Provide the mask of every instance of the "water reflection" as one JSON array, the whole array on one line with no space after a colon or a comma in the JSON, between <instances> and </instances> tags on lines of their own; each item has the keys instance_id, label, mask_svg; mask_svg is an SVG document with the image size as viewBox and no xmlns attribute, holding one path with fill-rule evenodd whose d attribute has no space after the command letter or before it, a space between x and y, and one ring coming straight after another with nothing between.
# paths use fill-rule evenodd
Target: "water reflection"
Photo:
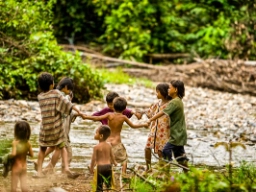
<instances>
[{"instance_id":1,"label":"water reflection","mask_svg":"<svg viewBox=\"0 0 256 192\"><path fill-rule=\"evenodd\" d=\"M190 162L196 164L203 164L211 166L223 166L228 162L229 154L225 151L224 147L213 148L214 143L219 140L210 132L201 130L197 131L193 130L193 133L189 129L190 135L195 135L188 138L188 146L185 146L186 151L190 159ZM95 129L101 124L97 122L88 121L84 121L81 123L72 124L70 135L73 152L73 159L71 165L71 169L85 169L90 163L92 148L99 141L93 140ZM144 163L144 149L147 137L148 130L143 128L141 129L132 129L125 125L122 131L122 140L126 147L129 158L128 166L131 166L135 163ZM243 160L251 162L255 162L256 152L255 145L252 146L246 145L247 149L245 150L239 147L235 148L233 151L233 160L236 166ZM35 155L34 159L29 159L34 161L37 157L39 147L38 146L39 123L30 123L32 129L31 142ZM2 141L7 139L11 142L13 138L13 133L14 123L1 124L0 131L0 140ZM33 166L28 166L29 171L33 170ZM153 157L152 162L158 161ZM60 168L60 163L55 167ZM47 157L45 163L46 163L48 159Z\"/></svg>"}]
</instances>

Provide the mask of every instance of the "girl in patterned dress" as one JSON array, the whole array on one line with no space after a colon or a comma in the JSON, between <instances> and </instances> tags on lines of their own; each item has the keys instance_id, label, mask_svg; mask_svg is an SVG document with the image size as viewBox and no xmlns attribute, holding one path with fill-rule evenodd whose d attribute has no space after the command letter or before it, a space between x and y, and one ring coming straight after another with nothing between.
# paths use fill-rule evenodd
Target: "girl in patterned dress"
<instances>
[{"instance_id":1,"label":"girl in patterned dress","mask_svg":"<svg viewBox=\"0 0 256 192\"><path fill-rule=\"evenodd\" d=\"M150 124L150 131L145 148L146 173L147 172L151 171L151 159L152 153L151 155L152 148L154 153L158 154L160 160L163 157L162 152L163 148L169 139L170 135L169 118L166 114L160 118ZM172 97L168 96L168 91L169 85L166 83L161 83L156 86L156 95L159 100L158 102L151 105L151 106L146 113L145 113L148 118L152 117L160 111L162 111L167 105L171 99L171 98Z\"/></svg>"}]
</instances>

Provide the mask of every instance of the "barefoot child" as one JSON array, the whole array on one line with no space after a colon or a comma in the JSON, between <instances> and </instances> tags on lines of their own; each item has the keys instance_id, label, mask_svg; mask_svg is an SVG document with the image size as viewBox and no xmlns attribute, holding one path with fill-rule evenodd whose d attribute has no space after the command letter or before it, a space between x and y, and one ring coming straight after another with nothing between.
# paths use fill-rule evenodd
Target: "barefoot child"
<instances>
[{"instance_id":1,"label":"barefoot child","mask_svg":"<svg viewBox=\"0 0 256 192\"><path fill-rule=\"evenodd\" d=\"M66 114L66 116L70 114L72 110L75 110L79 116L80 112L68 99L67 100L59 90L53 89L54 85L54 78L50 73L44 72L39 75L38 81L39 85L42 91L38 96L39 105L41 110L42 121L41 123L39 135L39 145L40 145L38 157L38 173L33 177L38 178L43 177L42 170L42 166L45 156L45 152L47 147L54 148L55 152L51 160L53 168L58 161L60 153L64 163L64 172L70 177L74 176L73 175L70 170L68 164L68 158L66 149L65 145L65 134L63 126L62 115Z\"/></svg>"},{"instance_id":2,"label":"barefoot child","mask_svg":"<svg viewBox=\"0 0 256 192\"><path fill-rule=\"evenodd\" d=\"M126 174L127 162L127 155L126 150L124 146L121 141L121 132L124 121L125 122L132 128L136 128L147 127L147 124L133 124L126 116L122 114L125 109L126 109L127 103L125 99L121 97L116 97L113 102L114 112L105 113L107 114L100 116L90 116L82 115L83 119L89 119L95 121L100 121L104 119L108 119L108 124L111 130L111 133L107 141L111 144L115 159L117 163L122 163L123 165L122 172L125 176Z\"/></svg>"},{"instance_id":3,"label":"barefoot child","mask_svg":"<svg viewBox=\"0 0 256 192\"><path fill-rule=\"evenodd\" d=\"M118 97L119 97L118 93L114 92L109 92L106 97L107 107L106 107L99 111L92 114L94 115L91 116L99 116L104 115L109 112L114 112L113 104L113 100ZM130 118L134 115L136 116L138 120L141 119L142 114L139 113L132 110L126 108L122 113L124 115L128 117L129 118ZM99 121L104 125L106 125L108 124L108 120L107 119L103 119Z\"/></svg>"},{"instance_id":4,"label":"barefoot child","mask_svg":"<svg viewBox=\"0 0 256 192\"><path fill-rule=\"evenodd\" d=\"M161 163L163 147L166 144L170 137L169 117L166 115L164 115L158 119L157 120L152 122L150 126L150 131L145 148L145 152L146 170L145 174L150 171L152 170L151 167L151 155L152 157L151 151L153 148L153 152L157 154L160 160L159 163ZM156 86L156 95L158 100L159 98L159 101L153 104L145 113L148 118L152 117L160 111L166 108L166 107L171 99L171 98L172 97L168 96L168 91L169 85L166 83L161 83Z\"/></svg>"},{"instance_id":5,"label":"barefoot child","mask_svg":"<svg viewBox=\"0 0 256 192\"><path fill-rule=\"evenodd\" d=\"M11 156L13 159L13 163L11 171L11 190L12 192L16 192L17 188L18 182L20 182L21 191L23 192L27 192L28 191L27 182L27 162L26 164L27 155L33 157L33 153L31 145L29 141L31 133L30 125L25 121L19 121L15 124L14 131L15 140L12 143L12 151Z\"/></svg>"},{"instance_id":6,"label":"barefoot child","mask_svg":"<svg viewBox=\"0 0 256 192\"><path fill-rule=\"evenodd\" d=\"M69 135L71 124L75 119L77 115L74 111L71 111L70 115L64 114L62 116L63 126L65 134L66 141L65 142L66 145L65 146L67 151L68 157L68 162L70 165L72 158L72 149L70 143L70 139ZM65 97L71 102L72 101L73 93L72 92L74 88L73 81L71 78L65 77L61 79L56 88L56 89L60 90L60 91L63 95ZM50 162L43 171L45 173L49 173L53 172L53 163L51 160ZM54 151L54 148L50 148L48 147L45 153L45 156L49 155L50 153ZM64 163L62 158L62 172L64 172ZM35 168L37 165L37 163L35 163Z\"/></svg>"},{"instance_id":7,"label":"barefoot child","mask_svg":"<svg viewBox=\"0 0 256 192\"><path fill-rule=\"evenodd\" d=\"M110 135L111 131L108 125L101 125L96 131L94 138L94 139L99 140L99 143L93 148L93 152L91 160L90 172L93 174L94 173L94 178L96 189L96 191L103 191L103 183L105 183L108 189L114 189L114 177L112 169L112 164L116 165L110 143L105 142ZM96 169L95 174L94 172L94 168L96 165Z\"/></svg>"},{"instance_id":8,"label":"barefoot child","mask_svg":"<svg viewBox=\"0 0 256 192\"><path fill-rule=\"evenodd\" d=\"M169 116L170 120L170 139L165 145L163 149L163 158L169 161L172 161L172 152L178 163L188 168L187 163L188 159L186 156L184 146L187 142L187 136L186 125L185 121L184 108L182 100L185 94L185 90L184 83L178 80L174 80L170 83L168 91L168 95L172 97L172 100L168 103L167 107L159 112L151 118L150 118L148 123L150 123L161 117L165 114ZM182 169L186 172L188 170L186 169Z\"/></svg>"}]
</instances>

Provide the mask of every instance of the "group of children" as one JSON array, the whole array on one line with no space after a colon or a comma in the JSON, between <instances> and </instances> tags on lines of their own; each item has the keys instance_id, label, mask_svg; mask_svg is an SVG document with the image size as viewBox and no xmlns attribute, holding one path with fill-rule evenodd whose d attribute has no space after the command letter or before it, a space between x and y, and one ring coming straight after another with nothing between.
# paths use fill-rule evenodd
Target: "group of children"
<instances>
[{"instance_id":1,"label":"group of children","mask_svg":"<svg viewBox=\"0 0 256 192\"><path fill-rule=\"evenodd\" d=\"M162 83L156 86L156 94L159 101L151 106L148 111L142 112L136 112L126 108L128 102L113 91L107 94L106 101L108 106L100 111L90 115L81 112L72 102L72 98L73 84L72 79L66 77L61 80L54 90L54 78L50 73L44 72L39 75L38 80L39 86L42 92L38 95L38 99L42 118L39 135L39 150L37 162L35 162L35 168L38 173L32 177L39 178L45 177L45 173L51 172L61 156L62 160L62 172L71 178L75 178L79 175L70 171L69 164L72 158L72 150L70 146L69 132L71 122L78 116L84 119L96 121L101 121L102 125L97 128L94 138L100 142L93 148L91 163L89 168L91 173L94 173L94 178L96 182L96 191L103 191L103 182L108 188L113 187L113 175L112 166L118 163L122 163L122 173L125 177L126 172L128 156L124 145L121 140L121 132L123 124L126 123L132 128L150 128L150 132L148 138L145 148L146 171L151 171L151 148L161 158L172 161L172 152L179 163L186 167L188 160L185 153L184 146L187 141L187 137L184 110L182 99L185 93L184 82L177 80L170 83L171 84ZM11 154L14 159L14 163L12 169L12 191L16 191L18 180L20 180L22 191L27 191L26 182L26 155L33 156L33 151L29 142L30 132L30 127L28 123L24 121L20 121L15 124L15 140L14 140ZM145 112L149 120L145 123L135 124L128 119L135 115L139 120ZM44 169L42 167L45 156L53 152L52 158L48 164Z\"/></svg>"}]
</instances>

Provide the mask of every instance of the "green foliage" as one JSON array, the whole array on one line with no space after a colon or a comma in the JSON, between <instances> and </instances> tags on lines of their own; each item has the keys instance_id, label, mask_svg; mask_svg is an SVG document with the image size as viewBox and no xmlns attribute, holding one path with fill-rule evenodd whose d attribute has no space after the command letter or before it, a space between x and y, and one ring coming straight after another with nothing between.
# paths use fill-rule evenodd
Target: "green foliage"
<instances>
[{"instance_id":1,"label":"green foliage","mask_svg":"<svg viewBox=\"0 0 256 192\"><path fill-rule=\"evenodd\" d=\"M32 99L36 99L36 95L38 94L37 77L40 72L45 71L52 73L55 79L55 84L62 76L68 76L74 79L75 87L75 101L80 102L86 102L92 97L96 97L101 95L100 91L103 86L103 82L101 81L100 77L96 72L92 70L90 66L83 63L78 53L67 53L61 50L57 43L55 38L52 33L51 18L52 1L45 3L41 1L33 1L25 0L20 2L13 0L7 0L5 1L0 1L1 12L0 13L0 41L3 45L0 49L0 69L2 72L0 78L0 89L2 93L3 99L13 98L18 99L22 98Z\"/></svg>"},{"instance_id":2,"label":"green foliage","mask_svg":"<svg viewBox=\"0 0 256 192\"><path fill-rule=\"evenodd\" d=\"M244 162L242 162L240 167L234 172L233 181L232 187L234 191L239 189L241 191L255 191L256 189L256 169L255 164Z\"/></svg>"},{"instance_id":3,"label":"green foliage","mask_svg":"<svg viewBox=\"0 0 256 192\"><path fill-rule=\"evenodd\" d=\"M211 171L206 169L202 170L198 168L194 167L190 167L190 171L187 173L178 174L173 172L164 175L164 173L160 171L154 173L147 177L147 181L143 181L136 176L133 178L132 187L138 190L134 191L167 191L194 192L239 192L243 191L247 192L251 191L255 191L256 187L256 169L255 164L250 163L242 162L241 166L235 170L234 168L233 183L230 183L228 176L228 170L223 172L223 170L217 171ZM156 186L153 190L152 185ZM151 184L147 183L150 182Z\"/></svg>"},{"instance_id":4,"label":"green foliage","mask_svg":"<svg viewBox=\"0 0 256 192\"><path fill-rule=\"evenodd\" d=\"M147 183L136 177L132 178L130 189L131 188L135 190L133 191L142 192L156 191L155 188L154 188L150 185Z\"/></svg>"},{"instance_id":5,"label":"green foliage","mask_svg":"<svg viewBox=\"0 0 256 192\"><path fill-rule=\"evenodd\" d=\"M192 0L180 1L176 0L172 1L138 0L123 0L119 1L111 0L87 0L79 1L57 0L54 6L54 21L56 33L64 35L68 31L69 35L74 41L78 40L87 42L90 41L102 45L103 51L109 55L134 60L147 60L145 56L149 53L176 53L178 52L196 54L202 57L239 58L245 58L256 59L256 40L255 22L256 14L254 1L246 0L237 0L233 1L223 0Z\"/></svg>"},{"instance_id":6,"label":"green foliage","mask_svg":"<svg viewBox=\"0 0 256 192\"><path fill-rule=\"evenodd\" d=\"M95 8L91 0L55 0L54 6L52 10L55 14L54 15L53 23L54 29L54 33L60 42L63 42L73 44L75 39L77 40L81 39L85 42L90 42L97 39L104 31L102 27L103 23L103 18L97 16L97 13L95 13Z\"/></svg>"},{"instance_id":7,"label":"green foliage","mask_svg":"<svg viewBox=\"0 0 256 192\"><path fill-rule=\"evenodd\" d=\"M11 151L12 143L11 139L1 139L0 142L0 157L4 155L9 153Z\"/></svg>"},{"instance_id":8,"label":"green foliage","mask_svg":"<svg viewBox=\"0 0 256 192\"><path fill-rule=\"evenodd\" d=\"M127 74L123 72L121 68L113 70L110 71L105 69L99 69L98 72L105 83L123 84L127 84L129 85L136 84L141 85L147 87L152 87L154 86L152 82L150 80L142 78L133 78L131 77Z\"/></svg>"},{"instance_id":9,"label":"green foliage","mask_svg":"<svg viewBox=\"0 0 256 192\"><path fill-rule=\"evenodd\" d=\"M177 177L177 181L180 183L181 189L182 192L206 192L204 191L213 192L221 192L228 191L229 187L229 184L225 178L220 174L219 175L212 173L208 171L204 171L193 168L192 169L188 174L184 174L180 175Z\"/></svg>"}]
</instances>

